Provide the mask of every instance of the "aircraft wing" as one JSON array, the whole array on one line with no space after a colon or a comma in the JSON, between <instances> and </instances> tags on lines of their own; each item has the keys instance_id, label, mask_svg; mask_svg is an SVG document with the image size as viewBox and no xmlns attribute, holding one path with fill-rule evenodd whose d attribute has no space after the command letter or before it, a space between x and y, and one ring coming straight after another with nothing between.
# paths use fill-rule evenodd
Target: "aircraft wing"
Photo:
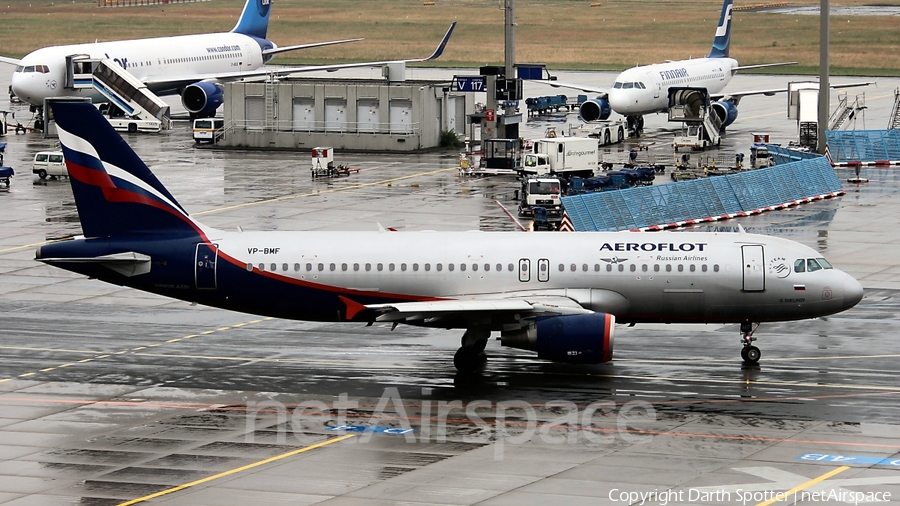
<instances>
[{"instance_id":1,"label":"aircraft wing","mask_svg":"<svg viewBox=\"0 0 900 506\"><path fill-rule=\"evenodd\" d=\"M21 60L16 59L7 57L0 56L0 63L4 63L12 65L19 65L21 64Z\"/></svg>"},{"instance_id":2,"label":"aircraft wing","mask_svg":"<svg viewBox=\"0 0 900 506\"><path fill-rule=\"evenodd\" d=\"M313 43L275 48L263 51L263 56L269 56L280 53L292 51L312 48L358 41L364 40L361 38L354 38L352 39L348 39Z\"/></svg>"},{"instance_id":3,"label":"aircraft wing","mask_svg":"<svg viewBox=\"0 0 900 506\"><path fill-rule=\"evenodd\" d=\"M710 99L714 101L724 100L738 104L741 98L752 95L761 95L772 96L778 93L788 92L788 88L780 88L755 90L740 92L734 92L714 94L710 95ZM835 89L840 89L844 88L865 86L875 84L874 80L873 81L861 82L830 84L830 88Z\"/></svg>"},{"instance_id":4,"label":"aircraft wing","mask_svg":"<svg viewBox=\"0 0 900 506\"><path fill-rule=\"evenodd\" d=\"M439 321L448 323L456 321L478 321L483 319L518 321L517 315L537 316L542 315L587 314L593 312L584 308L573 299L563 296L541 295L504 298L499 294L494 298L482 298L466 300L452 299L418 302L408 302L365 305L366 309L372 310L378 315L374 320L380 322L396 322L400 323L421 322L431 323Z\"/></svg>"},{"instance_id":5,"label":"aircraft wing","mask_svg":"<svg viewBox=\"0 0 900 506\"><path fill-rule=\"evenodd\" d=\"M435 50L430 56L417 58L383 61L348 63L325 65L316 65L297 67L265 67L252 71L235 71L211 76L207 74L190 76L169 77L164 80L148 80L144 83L152 89L162 89L169 85L173 87L179 87L201 81L214 82L242 80L257 80L268 76L283 77L308 72L324 70L329 71L334 71L347 68L370 67L384 66L393 63L421 62L434 60L441 56L457 23L453 22ZM339 43L345 41L334 41L333 43ZM277 52L285 48L277 48Z\"/></svg>"},{"instance_id":6,"label":"aircraft wing","mask_svg":"<svg viewBox=\"0 0 900 506\"><path fill-rule=\"evenodd\" d=\"M562 82L555 80L532 80L532 82L540 83L554 87L559 87L583 91L589 93L597 93L601 98L606 98L608 94L608 90L606 89L585 85Z\"/></svg>"}]
</instances>

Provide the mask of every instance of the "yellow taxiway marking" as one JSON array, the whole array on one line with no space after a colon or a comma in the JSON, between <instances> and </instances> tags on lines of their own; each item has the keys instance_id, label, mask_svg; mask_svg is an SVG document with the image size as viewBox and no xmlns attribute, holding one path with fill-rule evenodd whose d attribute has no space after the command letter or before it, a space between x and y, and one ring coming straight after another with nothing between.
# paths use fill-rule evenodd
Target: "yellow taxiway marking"
<instances>
[{"instance_id":1,"label":"yellow taxiway marking","mask_svg":"<svg viewBox=\"0 0 900 506\"><path fill-rule=\"evenodd\" d=\"M181 340L181 338L175 338L173 339L167 340L166 343L173 343L177 342Z\"/></svg>"},{"instance_id":2,"label":"yellow taxiway marking","mask_svg":"<svg viewBox=\"0 0 900 506\"><path fill-rule=\"evenodd\" d=\"M199 333L202 335L206 335L211 334L215 332L214 330L209 330Z\"/></svg>"},{"instance_id":3,"label":"yellow taxiway marking","mask_svg":"<svg viewBox=\"0 0 900 506\"><path fill-rule=\"evenodd\" d=\"M47 372L56 369L56 367L50 367L42 369L38 372Z\"/></svg>"},{"instance_id":4,"label":"yellow taxiway marking","mask_svg":"<svg viewBox=\"0 0 900 506\"><path fill-rule=\"evenodd\" d=\"M0 379L0 383L8 381L9 381L13 378L2 378L4 379Z\"/></svg>"},{"instance_id":5,"label":"yellow taxiway marking","mask_svg":"<svg viewBox=\"0 0 900 506\"><path fill-rule=\"evenodd\" d=\"M337 437L325 441L262 460L195 481L174 487L142 497L121 503L117 506L128 506L132 505L208 482L273 462L328 445L354 437L354 433Z\"/></svg>"},{"instance_id":6,"label":"yellow taxiway marking","mask_svg":"<svg viewBox=\"0 0 900 506\"><path fill-rule=\"evenodd\" d=\"M57 366L60 368L71 367L69 366L75 365L72 363L67 363Z\"/></svg>"},{"instance_id":7,"label":"yellow taxiway marking","mask_svg":"<svg viewBox=\"0 0 900 506\"><path fill-rule=\"evenodd\" d=\"M36 372L30 372L28 373L20 374L19 377L28 377L36 374Z\"/></svg>"},{"instance_id":8,"label":"yellow taxiway marking","mask_svg":"<svg viewBox=\"0 0 900 506\"><path fill-rule=\"evenodd\" d=\"M94 358L86 358L88 359L83 359L78 361L78 363L84 363L89 362L94 360Z\"/></svg>"},{"instance_id":9,"label":"yellow taxiway marking","mask_svg":"<svg viewBox=\"0 0 900 506\"><path fill-rule=\"evenodd\" d=\"M232 327L225 326L227 327L222 327L215 330L217 331L223 331L228 330Z\"/></svg>"},{"instance_id":10,"label":"yellow taxiway marking","mask_svg":"<svg viewBox=\"0 0 900 506\"><path fill-rule=\"evenodd\" d=\"M105 355L101 355L94 358L96 359L101 359L110 357L112 355L107 354L103 354Z\"/></svg>"},{"instance_id":11,"label":"yellow taxiway marking","mask_svg":"<svg viewBox=\"0 0 900 506\"><path fill-rule=\"evenodd\" d=\"M775 498L759 503L755 506L769 506L777 502L785 501L787 497L818 483L847 470L851 468L848 466L842 466L832 470L820 476L795 487L782 494L778 494Z\"/></svg>"}]
</instances>

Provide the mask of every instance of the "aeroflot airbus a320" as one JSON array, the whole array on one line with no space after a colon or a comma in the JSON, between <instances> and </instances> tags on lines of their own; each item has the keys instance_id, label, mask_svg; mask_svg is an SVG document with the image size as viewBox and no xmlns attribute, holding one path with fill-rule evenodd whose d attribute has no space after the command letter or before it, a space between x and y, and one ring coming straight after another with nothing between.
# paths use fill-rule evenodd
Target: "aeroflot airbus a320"
<instances>
[{"instance_id":1,"label":"aeroflot airbus a320","mask_svg":"<svg viewBox=\"0 0 900 506\"><path fill-rule=\"evenodd\" d=\"M562 233L480 232L435 232L227 231L208 228L193 219L90 103L55 103L53 108L84 236L39 247L37 260L104 281L220 308L288 319L365 323L388 322L430 327L466 329L453 363L463 372L482 366L485 346L492 331L500 331L502 345L538 352L538 358L571 363L601 363L612 359L614 323L656 322L741 323L744 360L756 362L761 353L752 343L751 323L806 319L833 314L855 306L863 296L863 287L853 277L833 267L812 248L785 239L744 233L602 232Z\"/></svg>"}]
</instances>

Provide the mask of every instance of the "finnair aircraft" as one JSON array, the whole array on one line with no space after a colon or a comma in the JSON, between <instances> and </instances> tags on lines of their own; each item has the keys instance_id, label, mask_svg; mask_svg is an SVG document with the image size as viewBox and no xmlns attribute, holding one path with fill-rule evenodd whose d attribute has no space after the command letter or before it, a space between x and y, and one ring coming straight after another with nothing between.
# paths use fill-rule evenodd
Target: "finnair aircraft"
<instances>
[{"instance_id":1,"label":"finnair aircraft","mask_svg":"<svg viewBox=\"0 0 900 506\"><path fill-rule=\"evenodd\" d=\"M585 101L580 108L581 119L588 122L608 119L612 110L626 117L627 126L632 134L638 136L642 133L644 124L643 115L668 111L669 88L705 88L712 102L711 107L721 120L723 129L731 124L737 117L739 100L745 96L786 92L787 88L760 90L723 94L722 91L738 70L796 64L792 62L739 66L737 60L729 57L730 39L732 23L732 0L725 0L722 9L711 51L706 57L640 66L626 70L617 77L612 88L608 90L594 87L553 81L548 84L601 94L598 98ZM860 86L870 83L848 83L832 87Z\"/></svg>"},{"instance_id":2,"label":"finnair aircraft","mask_svg":"<svg viewBox=\"0 0 900 506\"><path fill-rule=\"evenodd\" d=\"M753 344L753 323L815 318L847 310L862 300L863 288L853 277L835 268L815 250L787 239L742 233L610 232L546 233L498 232L435 232L227 231L210 228L194 220L92 105L85 103L61 102L52 104L84 236L38 247L36 260L108 282L210 306L279 318L371 324L377 322L466 330L453 362L460 371L473 371L484 364L484 350L491 333L500 331L501 345L538 352L538 358L569 363L602 363L612 359L615 322L740 323L743 340L742 358L750 363L760 359L760 350Z\"/></svg>"},{"instance_id":3,"label":"finnair aircraft","mask_svg":"<svg viewBox=\"0 0 900 506\"><path fill-rule=\"evenodd\" d=\"M112 59L158 95L179 94L186 109L194 116L210 116L222 102L222 90L214 84L223 81L258 78L274 73L280 76L315 70L335 70L343 68L385 65L389 63L429 61L438 58L443 51L456 23L452 24L434 53L428 57L403 60L282 68L268 68L263 65L278 53L360 40L350 39L281 47L266 39L271 0L247 0L238 22L230 32L128 40L47 47L28 54L22 60L0 57L0 62L17 65L11 84L15 95L32 105L32 110L43 107L45 97L90 97L98 103L106 100L92 89L66 89L69 56L87 55L91 58Z\"/></svg>"}]
</instances>

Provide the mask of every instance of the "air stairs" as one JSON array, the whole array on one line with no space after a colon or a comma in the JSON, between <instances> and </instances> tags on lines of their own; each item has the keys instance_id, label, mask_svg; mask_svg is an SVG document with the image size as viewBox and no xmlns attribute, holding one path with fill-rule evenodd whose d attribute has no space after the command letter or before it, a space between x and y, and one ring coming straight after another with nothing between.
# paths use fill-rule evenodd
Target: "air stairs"
<instances>
[{"instance_id":1,"label":"air stairs","mask_svg":"<svg viewBox=\"0 0 900 506\"><path fill-rule=\"evenodd\" d=\"M846 92L841 92L838 96L838 104L835 110L829 119L829 130L838 130L845 129L849 125L848 120L855 119L857 113L866 109L865 102L865 94L856 95L854 102L850 103Z\"/></svg>"},{"instance_id":2,"label":"air stairs","mask_svg":"<svg viewBox=\"0 0 900 506\"><path fill-rule=\"evenodd\" d=\"M85 55L66 56L67 64L66 89L86 89L93 88L107 99L111 105L115 105L131 118L147 120L155 119L161 122L163 130L170 127L170 107L130 73L112 59L93 59Z\"/></svg>"},{"instance_id":3,"label":"air stairs","mask_svg":"<svg viewBox=\"0 0 900 506\"><path fill-rule=\"evenodd\" d=\"M722 120L711 108L707 90L698 88L670 88L668 116L670 122L682 122L682 133L676 135L673 145L676 149L680 147L687 147L697 150L720 145Z\"/></svg>"},{"instance_id":4,"label":"air stairs","mask_svg":"<svg viewBox=\"0 0 900 506\"><path fill-rule=\"evenodd\" d=\"M892 111L888 125L888 129L900 129L900 87L894 90L895 99Z\"/></svg>"}]
</instances>

